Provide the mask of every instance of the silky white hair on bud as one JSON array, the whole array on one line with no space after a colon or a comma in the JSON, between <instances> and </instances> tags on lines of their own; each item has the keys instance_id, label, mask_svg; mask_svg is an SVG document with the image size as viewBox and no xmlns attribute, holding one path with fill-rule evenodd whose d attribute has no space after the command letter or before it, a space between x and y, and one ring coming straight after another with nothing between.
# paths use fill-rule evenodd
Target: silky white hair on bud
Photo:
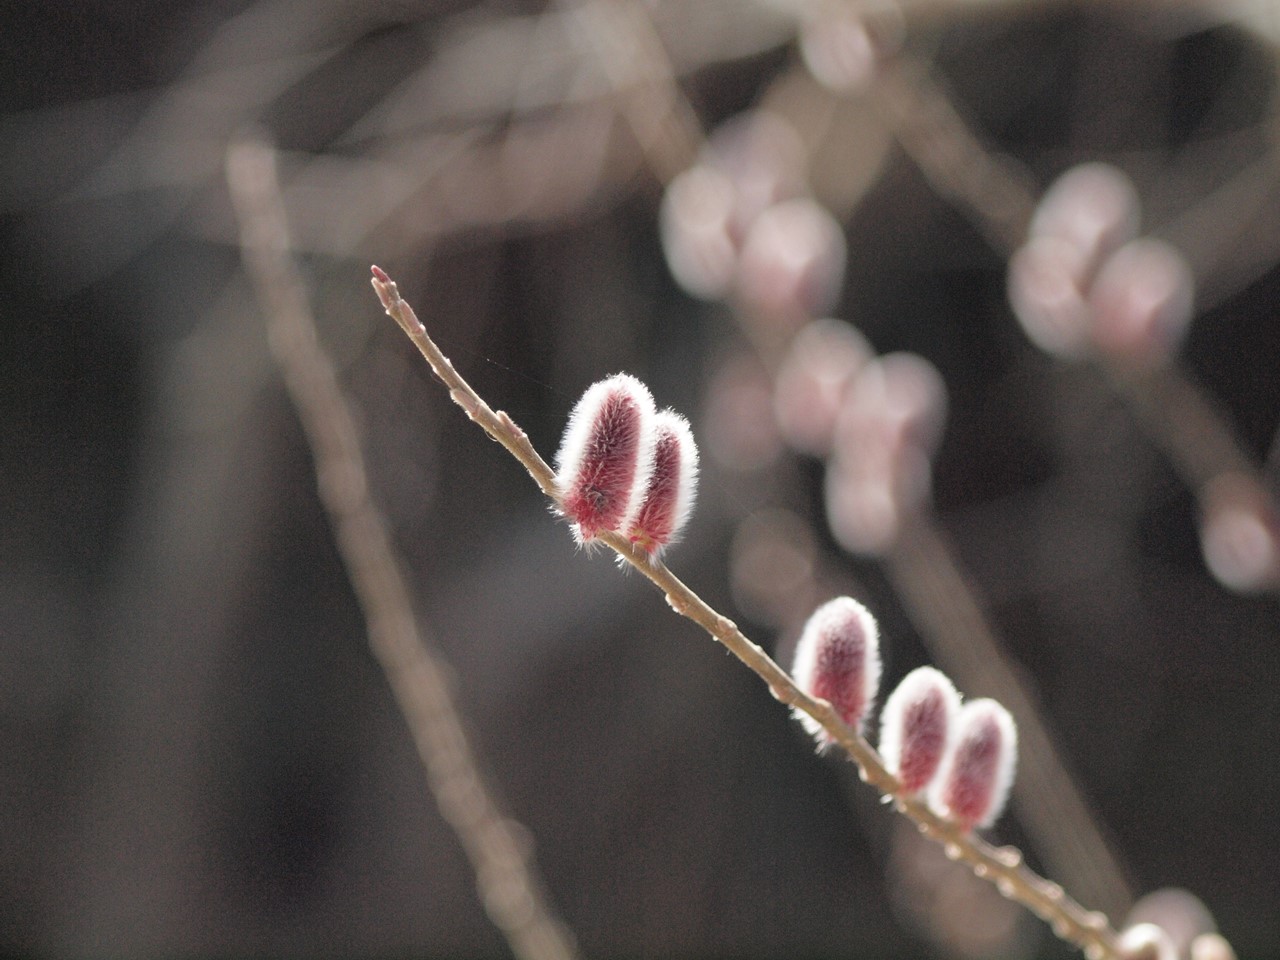
<instances>
[{"instance_id":1,"label":"silky white hair on bud","mask_svg":"<svg viewBox=\"0 0 1280 960\"><path fill-rule=\"evenodd\" d=\"M830 600L816 609L805 624L795 652L793 675L798 686L811 697L828 701L847 725L858 730L877 693L881 669L877 623L871 613L855 599L844 596ZM828 745L832 740L821 725L800 710L794 713L809 733L818 739L820 747Z\"/></svg>"},{"instance_id":2,"label":"silky white hair on bud","mask_svg":"<svg viewBox=\"0 0 1280 960\"><path fill-rule=\"evenodd\" d=\"M957 717L955 735L931 790L930 804L937 813L951 819L967 829L986 827L992 824L1003 810L1014 777L1017 748L1016 726L1009 712L995 700L983 698L965 703Z\"/></svg>"},{"instance_id":3,"label":"silky white hair on bud","mask_svg":"<svg viewBox=\"0 0 1280 960\"><path fill-rule=\"evenodd\" d=\"M697 487L699 456L688 420L668 408L655 415L654 423L655 445L654 466L642 505L630 529L629 538L655 557L665 548L677 540L692 511Z\"/></svg>"},{"instance_id":4,"label":"silky white hair on bud","mask_svg":"<svg viewBox=\"0 0 1280 960\"><path fill-rule=\"evenodd\" d=\"M882 710L879 751L887 769L898 778L905 793L913 794L928 787L938 772L952 738L956 720L961 708L960 696L949 679L934 667L922 666L909 673L887 699Z\"/></svg>"},{"instance_id":5,"label":"silky white hair on bud","mask_svg":"<svg viewBox=\"0 0 1280 960\"><path fill-rule=\"evenodd\" d=\"M572 409L557 456L557 482L561 508L567 518L574 522L574 535L580 544L590 543L599 533L629 530L639 511L653 470L656 439L654 402L646 385L628 374L617 374L590 386Z\"/></svg>"}]
</instances>

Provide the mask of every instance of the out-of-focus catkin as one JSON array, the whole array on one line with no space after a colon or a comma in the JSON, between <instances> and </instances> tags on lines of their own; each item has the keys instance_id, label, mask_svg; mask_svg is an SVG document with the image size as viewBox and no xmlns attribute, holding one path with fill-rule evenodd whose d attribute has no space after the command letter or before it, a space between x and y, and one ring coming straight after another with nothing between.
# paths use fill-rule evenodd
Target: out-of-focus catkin
<instances>
[{"instance_id":1,"label":"out-of-focus catkin","mask_svg":"<svg viewBox=\"0 0 1280 960\"><path fill-rule=\"evenodd\" d=\"M1123 960L1178 960L1178 953L1169 936L1163 929L1153 923L1139 923L1124 930L1117 941L1116 952Z\"/></svg>"}]
</instances>

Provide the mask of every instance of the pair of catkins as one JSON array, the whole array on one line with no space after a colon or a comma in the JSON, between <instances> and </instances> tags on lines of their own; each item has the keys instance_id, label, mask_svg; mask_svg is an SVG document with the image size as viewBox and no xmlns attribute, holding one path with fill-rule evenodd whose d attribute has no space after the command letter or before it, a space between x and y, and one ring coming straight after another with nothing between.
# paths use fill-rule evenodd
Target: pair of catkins
<instances>
[{"instance_id":1,"label":"pair of catkins","mask_svg":"<svg viewBox=\"0 0 1280 960\"><path fill-rule=\"evenodd\" d=\"M699 457L687 420L669 409L656 413L650 391L636 378L620 373L592 385L573 408L558 452L556 482L560 508L581 544L589 544L605 532L620 534L654 558L677 538L693 507ZM885 703L881 720L880 751L887 768L898 778L904 796L928 792L931 807L967 829L988 826L1001 812L1012 781L1016 752L1016 728L1007 710L991 699L976 699L962 706L953 684L940 671L923 666L908 675ZM829 701L845 723L859 729L878 691L881 672L876 621L861 603L843 596L821 605L808 620L797 647L792 677L808 695ZM808 715L796 713L808 730L825 746L830 736Z\"/></svg>"},{"instance_id":2,"label":"pair of catkins","mask_svg":"<svg viewBox=\"0 0 1280 960\"><path fill-rule=\"evenodd\" d=\"M641 380L621 373L591 385L573 408L557 455L556 485L561 512L572 522L576 540L589 545L603 532L618 533L654 557L678 537L693 508L698 472L698 454L687 420L669 408L657 413L651 393Z\"/></svg>"}]
</instances>

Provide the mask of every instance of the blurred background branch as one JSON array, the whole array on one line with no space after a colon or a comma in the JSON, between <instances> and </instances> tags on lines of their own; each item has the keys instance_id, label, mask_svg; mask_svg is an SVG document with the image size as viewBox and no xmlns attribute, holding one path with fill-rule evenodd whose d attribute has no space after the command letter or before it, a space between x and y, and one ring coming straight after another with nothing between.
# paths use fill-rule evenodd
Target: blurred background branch
<instances>
[{"instance_id":1,"label":"blurred background branch","mask_svg":"<svg viewBox=\"0 0 1280 960\"><path fill-rule=\"evenodd\" d=\"M242 249L267 322L268 340L305 429L315 465L319 496L334 529L334 537L364 616L372 652L382 667L423 763L431 791L442 816L456 832L475 872L481 902L519 960L572 960L576 955L569 932L553 912L532 861L524 828L503 816L501 804L478 765L450 689L446 665L429 644L415 616L399 560L392 551L385 523L370 496L359 434L329 358L318 341L305 287L292 261L286 215L278 187L273 150L261 142L247 139L231 144L227 160L227 178L242 233Z\"/></svg>"}]
</instances>

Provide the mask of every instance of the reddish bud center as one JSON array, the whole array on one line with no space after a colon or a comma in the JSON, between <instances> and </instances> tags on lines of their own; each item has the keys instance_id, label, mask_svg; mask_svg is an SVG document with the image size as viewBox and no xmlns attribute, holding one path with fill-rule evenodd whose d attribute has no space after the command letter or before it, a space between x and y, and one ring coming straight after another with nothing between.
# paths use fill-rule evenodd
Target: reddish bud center
<instances>
[{"instance_id":1,"label":"reddish bud center","mask_svg":"<svg viewBox=\"0 0 1280 960\"><path fill-rule=\"evenodd\" d=\"M843 634L832 633L821 642L814 677L812 695L830 702L845 723L853 726L861 716L865 705L863 669L866 656L864 639L860 633L851 630Z\"/></svg>"},{"instance_id":2,"label":"reddish bud center","mask_svg":"<svg viewBox=\"0 0 1280 960\"><path fill-rule=\"evenodd\" d=\"M631 490L637 471L642 426L642 412L634 400L622 390L610 392L602 404L595 421L574 482L564 497L564 509L579 525L584 540L604 531L617 529L629 506Z\"/></svg>"},{"instance_id":3,"label":"reddish bud center","mask_svg":"<svg viewBox=\"0 0 1280 960\"><path fill-rule=\"evenodd\" d=\"M982 820L986 816L992 797L1001 750L1001 733L995 721L986 718L957 745L957 752L944 797L947 806L956 820L970 826Z\"/></svg>"},{"instance_id":4,"label":"reddish bud center","mask_svg":"<svg viewBox=\"0 0 1280 960\"><path fill-rule=\"evenodd\" d=\"M898 776L905 790L912 793L928 784L939 767L946 741L948 717L942 694L936 690L930 690L926 696L911 705L904 716L901 753L898 764Z\"/></svg>"},{"instance_id":5,"label":"reddish bud center","mask_svg":"<svg viewBox=\"0 0 1280 960\"><path fill-rule=\"evenodd\" d=\"M670 429L661 431L656 445L654 467L646 499L631 534L631 541L638 543L650 552L670 541L675 525L681 466L681 455L680 438Z\"/></svg>"}]
</instances>

